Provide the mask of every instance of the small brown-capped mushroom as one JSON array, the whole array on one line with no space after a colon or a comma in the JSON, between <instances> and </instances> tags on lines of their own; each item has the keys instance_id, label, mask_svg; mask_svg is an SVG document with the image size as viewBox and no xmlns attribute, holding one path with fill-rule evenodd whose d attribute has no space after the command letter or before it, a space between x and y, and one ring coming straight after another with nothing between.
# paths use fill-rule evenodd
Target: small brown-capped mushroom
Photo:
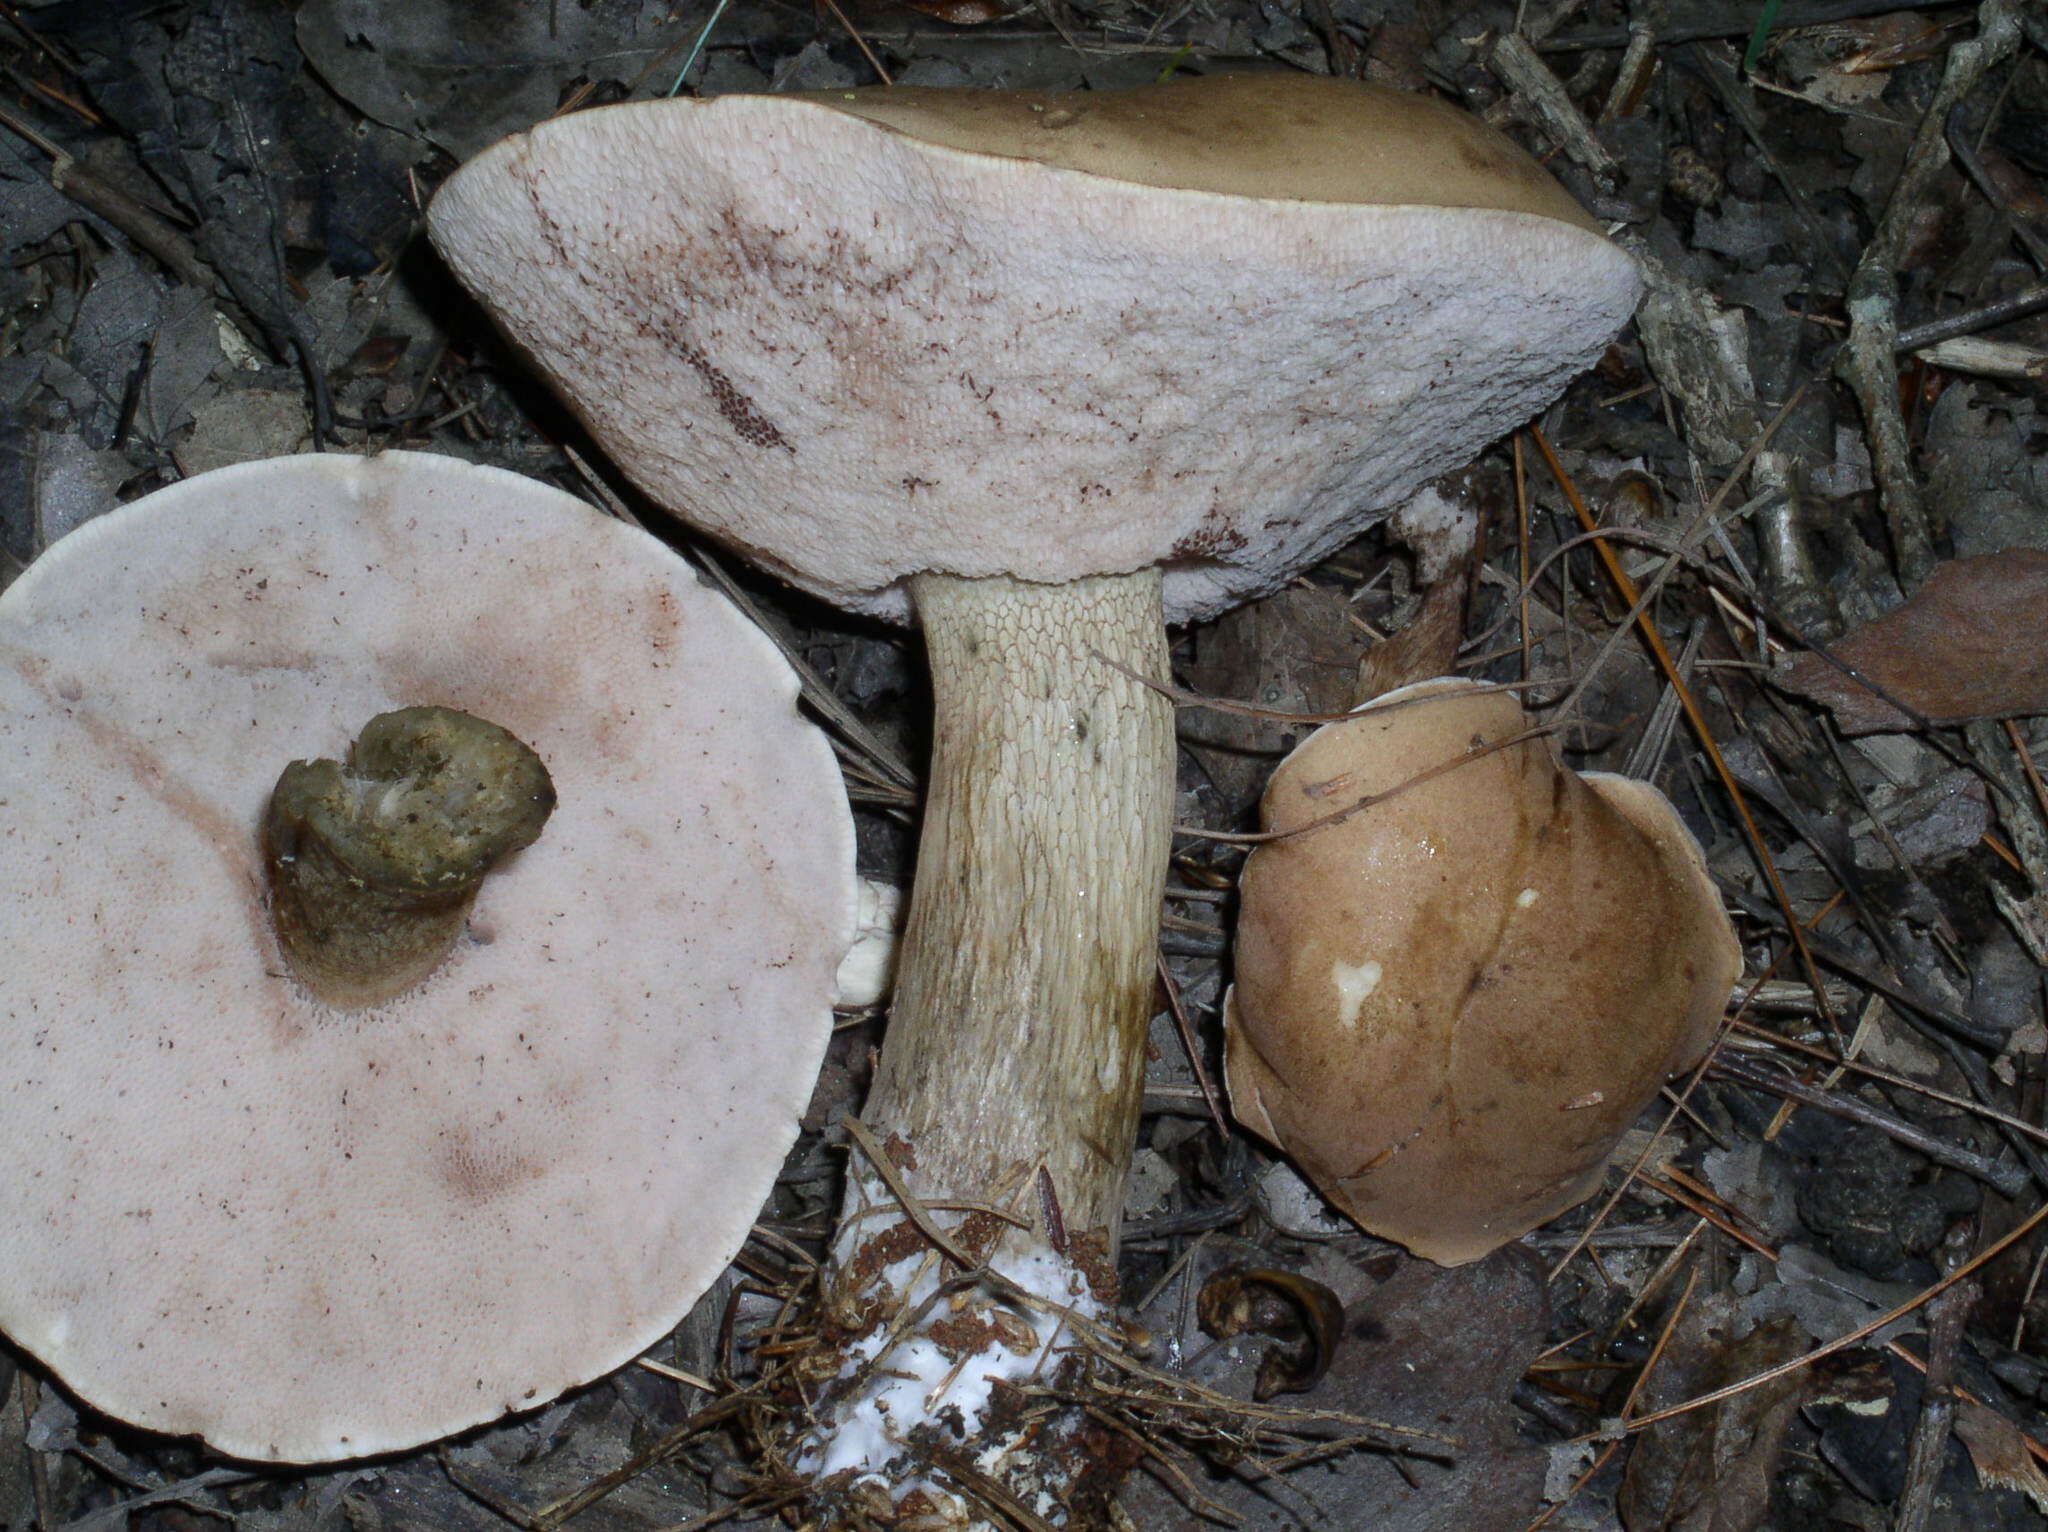
<instances>
[{"instance_id":1,"label":"small brown-capped mushroom","mask_svg":"<svg viewBox=\"0 0 2048 1532\"><path fill-rule=\"evenodd\" d=\"M1228 1092L1237 1119L1289 1154L1331 1201L1366 1229L1446 1265L1475 1260L1591 1195L1618 1138L1669 1077L1703 1057L1741 967L1741 953L1696 843L1666 799L1642 781L1566 770L1508 690L1447 678L1398 689L1309 737L1276 771L1263 802L1263 828L1280 836L1256 848L1242 874L1234 988L1226 1002Z\"/></svg>"},{"instance_id":2,"label":"small brown-capped mushroom","mask_svg":"<svg viewBox=\"0 0 2048 1532\"><path fill-rule=\"evenodd\" d=\"M850 816L830 746L795 710L796 680L770 642L657 541L537 482L447 458L397 452L367 459L322 453L200 475L97 520L56 544L0 598L0 762L0 1329L108 1414L249 1459L317 1462L401 1449L549 1399L617 1367L672 1328L743 1241L795 1135L830 1031L835 969L851 937L855 900Z\"/></svg>"},{"instance_id":3,"label":"small brown-capped mushroom","mask_svg":"<svg viewBox=\"0 0 2048 1532\"><path fill-rule=\"evenodd\" d=\"M970 1253L1057 1306L1088 1302L1112 1264L1140 1106L1175 778L1171 706L1145 682L1167 679L1164 621L1207 616L1277 585L1556 396L1632 311L1640 285L1632 262L1527 154L1443 103L1346 81L1275 73L1076 93L889 89L632 104L559 117L488 150L443 185L428 213L435 245L628 474L663 505L808 590L853 609L923 624L935 706L930 786L888 1030L863 1120L902 1151L898 1181L928 1202L1022 1206L1029 1229L978 1221ZM1035 1377L1047 1357L974 1359L925 1336L877 1366L945 1382L842 1408L815 1466L882 1476L919 1417L977 1416L995 1363ZM906 1232L891 1189L857 1156L836 1252L846 1308L926 1304L945 1269L896 1259ZM1055 1461L1048 1432L1016 1464Z\"/></svg>"}]
</instances>

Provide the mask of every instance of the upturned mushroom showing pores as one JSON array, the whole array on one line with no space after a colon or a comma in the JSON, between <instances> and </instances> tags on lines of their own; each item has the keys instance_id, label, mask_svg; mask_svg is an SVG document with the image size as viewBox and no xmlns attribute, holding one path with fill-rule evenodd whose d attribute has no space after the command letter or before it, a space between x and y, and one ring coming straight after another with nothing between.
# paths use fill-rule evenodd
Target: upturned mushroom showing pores
<instances>
[{"instance_id":1,"label":"upturned mushroom showing pores","mask_svg":"<svg viewBox=\"0 0 2048 1532\"><path fill-rule=\"evenodd\" d=\"M1591 1195L1616 1141L1668 1077L1704 1055L1741 967L1740 952L1696 844L1668 802L1647 783L1565 770L1509 691L1448 679L1400 689L1310 736L1275 773L1263 803L1264 828L1281 836L1256 848L1242 875L1234 989L1227 1003L1227 1078L1234 1115L1293 1158L1329 1199L1366 1229L1447 1265L1476 1259Z\"/></svg>"},{"instance_id":2,"label":"upturned mushroom showing pores","mask_svg":"<svg viewBox=\"0 0 2048 1532\"><path fill-rule=\"evenodd\" d=\"M290 458L205 474L91 523L58 544L0 598L0 930L0 1329L107 1413L245 1458L312 1462L400 1449L547 1399L623 1364L670 1329L736 1252L773 1181L813 1085L855 905L850 817L830 747L795 711L796 680L769 642L657 541L541 484L448 458ZM449 945L370 996L322 1000L293 969L273 928L264 830L274 855L345 842L359 878L373 861L415 881L472 883L479 849L492 861ZM374 719L335 792L272 791L294 761L341 760ZM397 826L412 818L434 824L424 864ZM336 805L389 816L369 843ZM536 799L557 801L535 839Z\"/></svg>"},{"instance_id":3,"label":"upturned mushroom showing pores","mask_svg":"<svg viewBox=\"0 0 2048 1532\"><path fill-rule=\"evenodd\" d=\"M1001 1203L1030 1228L982 1217L962 1234L967 1250L1048 1302L1028 1322L1050 1347L1060 1306L1093 1304L1108 1286L1139 1109L1173 801L1172 710L1146 683L1166 680L1165 626L1268 590L1555 396L1597 354L1636 302L1635 268L1539 167L1497 134L1441 103L1346 82L1276 74L1085 94L888 90L639 103L556 119L486 151L443 186L428 214L435 245L628 474L665 506L805 588L852 609L921 623L933 667L931 782L888 1030L863 1120L900 1149L899 1182L934 1202ZM979 1415L991 1378L1041 1375L1056 1359L930 1340L877 1360L886 1297L920 1312L943 1277L860 1155L838 1246L840 1312L867 1315L852 1357L927 1383L829 1415L813 1466L934 1483L918 1428ZM1050 1458L1048 1431L1008 1463Z\"/></svg>"},{"instance_id":4,"label":"upturned mushroom showing pores","mask_svg":"<svg viewBox=\"0 0 2048 1532\"><path fill-rule=\"evenodd\" d=\"M851 610L910 615L909 579L926 571L1050 582L1163 567L1168 618L1201 618L1268 590L1541 406L1598 355L1637 301L1636 267L1535 161L1473 117L1427 97L1312 76L1257 75L1075 93L885 89L637 103L560 117L491 148L447 182L429 210L434 242L617 459L657 500L805 588Z\"/></svg>"}]
</instances>

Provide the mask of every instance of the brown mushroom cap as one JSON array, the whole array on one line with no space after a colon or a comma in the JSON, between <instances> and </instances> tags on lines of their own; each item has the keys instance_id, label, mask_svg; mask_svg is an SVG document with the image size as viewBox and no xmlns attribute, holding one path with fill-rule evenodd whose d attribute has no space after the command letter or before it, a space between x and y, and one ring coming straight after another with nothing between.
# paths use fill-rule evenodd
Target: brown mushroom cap
<instances>
[{"instance_id":1,"label":"brown mushroom cap","mask_svg":"<svg viewBox=\"0 0 2048 1532\"><path fill-rule=\"evenodd\" d=\"M1740 951L1696 844L1664 797L1644 783L1565 770L1548 739L1532 739L1477 756L1334 823L1259 846L1243 870L1234 991L1227 1008L1227 1075L1237 1118L1288 1153L1333 1202L1366 1229L1447 1265L1473 1260L1569 1208L1596 1189L1612 1146L1666 1079L1704 1055L1741 966ZM1267 830L1294 830L1480 746L1514 738L1530 725L1511 692L1452 679L1403 688L1309 737L1277 770L1262 805Z\"/></svg>"},{"instance_id":2,"label":"brown mushroom cap","mask_svg":"<svg viewBox=\"0 0 2048 1532\"><path fill-rule=\"evenodd\" d=\"M250 1459L317 1461L400 1449L547 1399L621 1365L672 1327L740 1246L795 1135L830 1028L834 971L850 937L855 900L850 817L829 746L795 711L796 681L768 641L655 540L533 481L443 457L289 458L207 473L93 522L56 546L0 599L0 1124L0 1327L101 1410ZM507 727L543 757L560 801L543 834L486 878L465 937L438 970L389 1004L347 1011L317 1003L285 974L266 913L258 824L285 762L340 751L372 715L421 701L461 708Z\"/></svg>"},{"instance_id":3,"label":"brown mushroom cap","mask_svg":"<svg viewBox=\"0 0 2048 1532\"><path fill-rule=\"evenodd\" d=\"M1165 565L1168 618L1204 617L1269 588L1538 408L1598 354L1637 300L1636 268L1525 154L1471 118L1423 97L1309 76L1261 75L1074 94L890 90L649 102L576 113L494 146L450 178L429 211L434 242L627 472L661 502L804 587L851 609L906 615L905 578L921 571L1054 582Z\"/></svg>"}]
</instances>

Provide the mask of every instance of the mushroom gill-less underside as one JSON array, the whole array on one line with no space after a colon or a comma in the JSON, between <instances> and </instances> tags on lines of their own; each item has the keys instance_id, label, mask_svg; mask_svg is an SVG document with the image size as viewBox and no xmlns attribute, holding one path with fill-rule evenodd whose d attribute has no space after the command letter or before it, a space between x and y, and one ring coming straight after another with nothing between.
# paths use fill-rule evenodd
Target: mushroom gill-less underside
<instances>
[{"instance_id":1,"label":"mushroom gill-less underside","mask_svg":"<svg viewBox=\"0 0 2048 1532\"><path fill-rule=\"evenodd\" d=\"M279 459L205 474L96 520L58 544L0 598L0 758L9 762L0 856L0 1329L108 1414L254 1460L321 1461L402 1449L549 1399L622 1364L671 1329L740 1246L795 1134L829 1032L833 977L854 918L851 820L829 746L795 711L795 679L768 641L659 543L542 484L450 459L397 454ZM541 836L491 872L447 957L403 993L368 1008L323 1004L294 979L271 931L260 830L278 774L292 760L344 753L367 719L420 702L462 709L509 728L543 760L560 802Z\"/></svg>"}]
</instances>

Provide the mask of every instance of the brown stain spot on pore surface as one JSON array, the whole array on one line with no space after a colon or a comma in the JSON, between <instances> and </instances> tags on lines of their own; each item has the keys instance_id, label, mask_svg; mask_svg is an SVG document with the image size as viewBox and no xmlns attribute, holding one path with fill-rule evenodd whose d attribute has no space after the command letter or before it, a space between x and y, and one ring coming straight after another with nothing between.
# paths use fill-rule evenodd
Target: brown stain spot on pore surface
<instances>
[{"instance_id":1,"label":"brown stain spot on pore surface","mask_svg":"<svg viewBox=\"0 0 2048 1532\"><path fill-rule=\"evenodd\" d=\"M643 612L647 646L665 662L672 658L677 647L684 622L684 615L673 591L664 585L652 585L646 597L636 604Z\"/></svg>"},{"instance_id":2,"label":"brown stain spot on pore surface","mask_svg":"<svg viewBox=\"0 0 2048 1532\"><path fill-rule=\"evenodd\" d=\"M256 857L255 826L240 824L214 800L169 770L162 754L125 729L87 707L65 708L95 753L117 764L136 788L156 799L174 818L190 826L200 841L220 861L222 874L236 891L236 907L248 924L251 939L259 950L269 954L275 950ZM17 671L49 701L41 674L19 665Z\"/></svg>"},{"instance_id":3,"label":"brown stain spot on pore surface","mask_svg":"<svg viewBox=\"0 0 2048 1532\"><path fill-rule=\"evenodd\" d=\"M432 1149L433 1174L465 1205L485 1204L545 1174L545 1164L507 1150L479 1142L479 1135L464 1123L446 1129Z\"/></svg>"},{"instance_id":4,"label":"brown stain spot on pore surface","mask_svg":"<svg viewBox=\"0 0 2048 1532\"><path fill-rule=\"evenodd\" d=\"M712 364L702 351L690 346L680 346L677 353L702 379L719 413L742 439L755 446L767 449L781 448L794 454L795 449L774 424L761 413L750 398L739 391L722 371Z\"/></svg>"}]
</instances>

